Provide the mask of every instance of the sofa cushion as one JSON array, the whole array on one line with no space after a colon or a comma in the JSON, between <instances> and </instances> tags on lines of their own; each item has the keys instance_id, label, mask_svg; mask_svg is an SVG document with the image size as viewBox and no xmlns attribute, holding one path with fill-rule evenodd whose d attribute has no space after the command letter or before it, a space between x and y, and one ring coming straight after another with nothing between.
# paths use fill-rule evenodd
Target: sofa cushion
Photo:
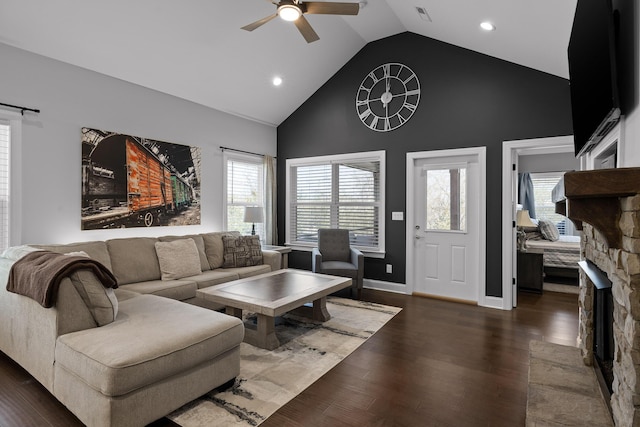
<instances>
[{"instance_id":1,"label":"sofa cushion","mask_svg":"<svg viewBox=\"0 0 640 427\"><path fill-rule=\"evenodd\" d=\"M163 236L158 238L158 240L164 242L168 242L176 240L189 238L193 239L197 247L201 265L201 271L207 271L212 269L207 258L204 241L202 235L194 234L189 235L181 236Z\"/></svg>"},{"instance_id":2,"label":"sofa cushion","mask_svg":"<svg viewBox=\"0 0 640 427\"><path fill-rule=\"evenodd\" d=\"M184 280L191 280L197 283L198 289L216 285L239 279L240 278L237 272L229 271L224 271L224 269L218 269L214 270L206 271L200 274L195 276L185 277Z\"/></svg>"},{"instance_id":3,"label":"sofa cushion","mask_svg":"<svg viewBox=\"0 0 640 427\"><path fill-rule=\"evenodd\" d=\"M160 267L162 280L169 280L180 279L184 277L197 275L202 272L197 246L192 238L181 239L165 242L159 241L155 243L155 247Z\"/></svg>"},{"instance_id":4,"label":"sofa cushion","mask_svg":"<svg viewBox=\"0 0 640 427\"><path fill-rule=\"evenodd\" d=\"M177 300L184 300L195 297L197 285L193 280L181 279L172 281L158 280L154 280L132 283L125 285L119 287L126 290L140 294L151 294Z\"/></svg>"},{"instance_id":5,"label":"sofa cushion","mask_svg":"<svg viewBox=\"0 0 640 427\"><path fill-rule=\"evenodd\" d=\"M261 265L263 260L261 246L259 236L255 235L251 236L222 236L224 251L223 268L245 267L250 266Z\"/></svg>"},{"instance_id":6,"label":"sofa cushion","mask_svg":"<svg viewBox=\"0 0 640 427\"><path fill-rule=\"evenodd\" d=\"M108 252L111 258L112 271L116 277L119 285L161 279L160 268L155 248L156 238L139 237L129 238L114 239L106 241Z\"/></svg>"},{"instance_id":7,"label":"sofa cushion","mask_svg":"<svg viewBox=\"0 0 640 427\"><path fill-rule=\"evenodd\" d=\"M108 396L121 396L191 369L239 346L243 339L244 327L239 319L199 307L150 295L142 295L123 301L120 306L121 314L116 321L103 327L63 335L58 338L55 353L56 365L78 377L90 387Z\"/></svg>"},{"instance_id":8,"label":"sofa cushion","mask_svg":"<svg viewBox=\"0 0 640 427\"><path fill-rule=\"evenodd\" d=\"M266 264L261 264L261 265L245 267L222 269L220 270L229 273L234 273L238 275L240 279L257 275L265 273L271 272L271 267Z\"/></svg>"},{"instance_id":9,"label":"sofa cushion","mask_svg":"<svg viewBox=\"0 0 640 427\"><path fill-rule=\"evenodd\" d=\"M53 245L29 245L36 248L64 254L67 253L83 251L91 258L99 262L113 272L113 269L109 252L107 248L107 243L103 241L92 241L88 242L80 242L67 244Z\"/></svg>"},{"instance_id":10,"label":"sofa cushion","mask_svg":"<svg viewBox=\"0 0 640 427\"><path fill-rule=\"evenodd\" d=\"M221 268L223 264L223 255L224 249L222 236L226 235L235 236L240 236L240 233L236 231L229 231L225 232L217 232L205 233L201 235L203 238L205 246L205 250L211 269Z\"/></svg>"}]
</instances>

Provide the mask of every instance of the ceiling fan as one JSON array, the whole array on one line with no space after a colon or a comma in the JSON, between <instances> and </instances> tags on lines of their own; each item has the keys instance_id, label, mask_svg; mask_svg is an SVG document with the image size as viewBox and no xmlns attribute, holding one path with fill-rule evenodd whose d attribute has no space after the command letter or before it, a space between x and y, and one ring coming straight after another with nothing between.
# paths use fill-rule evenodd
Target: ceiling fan
<instances>
[{"instance_id":1,"label":"ceiling fan","mask_svg":"<svg viewBox=\"0 0 640 427\"><path fill-rule=\"evenodd\" d=\"M270 0L266 0L277 6L277 10L275 14L266 17L247 25L241 28L247 31L252 31L278 16L287 21L293 21L297 28L308 43L320 40L317 34L303 15L306 14L323 14L346 15L357 15L359 11L359 3L323 2L314 1L304 2L297 0L281 0L277 2Z\"/></svg>"}]
</instances>

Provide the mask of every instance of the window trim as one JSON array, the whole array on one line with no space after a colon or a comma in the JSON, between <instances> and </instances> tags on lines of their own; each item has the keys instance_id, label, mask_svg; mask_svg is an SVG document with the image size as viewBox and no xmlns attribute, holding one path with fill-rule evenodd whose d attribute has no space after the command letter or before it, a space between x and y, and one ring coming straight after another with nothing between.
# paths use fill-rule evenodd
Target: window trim
<instances>
[{"instance_id":1,"label":"window trim","mask_svg":"<svg viewBox=\"0 0 640 427\"><path fill-rule=\"evenodd\" d=\"M386 236L386 199L385 195L386 187L386 150L362 152L288 159L286 161L286 189L285 212L285 245L297 250L304 251L311 251L318 244L313 244L291 243L291 211L290 207L292 202L291 189L291 167L321 165L329 163L339 163L351 161L380 161L380 193L378 225L379 234L378 239L378 250L364 249L359 248L366 257L377 258L384 258L386 253L385 234Z\"/></svg>"},{"instance_id":2,"label":"window trim","mask_svg":"<svg viewBox=\"0 0 640 427\"><path fill-rule=\"evenodd\" d=\"M227 213L228 215L228 160L235 160L240 162L251 163L262 166L263 164L263 156L240 153L224 151L223 154L223 190L222 217L223 230L227 230L228 222ZM262 205L265 206L264 179L264 170L261 178L263 187L262 196ZM262 240L265 236L261 236Z\"/></svg>"},{"instance_id":3,"label":"window trim","mask_svg":"<svg viewBox=\"0 0 640 427\"><path fill-rule=\"evenodd\" d=\"M16 246L22 244L22 180L20 172L22 161L22 115L16 112L0 109L0 121L8 124L10 128L9 160L8 168L9 184L9 210L8 229L9 233L8 246Z\"/></svg>"}]
</instances>

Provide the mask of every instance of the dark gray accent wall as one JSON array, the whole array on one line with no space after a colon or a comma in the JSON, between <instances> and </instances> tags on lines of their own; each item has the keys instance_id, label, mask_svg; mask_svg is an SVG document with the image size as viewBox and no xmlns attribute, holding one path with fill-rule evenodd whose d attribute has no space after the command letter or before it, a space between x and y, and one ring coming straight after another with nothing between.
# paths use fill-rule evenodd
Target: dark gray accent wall
<instances>
[{"instance_id":1,"label":"dark gray accent wall","mask_svg":"<svg viewBox=\"0 0 640 427\"><path fill-rule=\"evenodd\" d=\"M391 211L406 211L406 153L411 152L483 146L487 146L487 266L486 271L487 295L501 297L501 161L503 141L572 134L571 112L568 80L564 79L411 33L403 33L368 44L358 53L322 87L278 127L278 218L279 242L284 243L286 159L323 155L380 150L386 150L387 173L386 192L386 259L365 259L365 278L405 284L406 250L405 222L391 221ZM374 68L386 62L399 62L411 68L420 79L421 95L419 106L409 122L392 132L375 132L364 126L355 112L355 96L362 79ZM310 253L298 252L290 256L290 267L310 269ZM384 273L386 263L393 264L393 274Z\"/></svg>"}]
</instances>

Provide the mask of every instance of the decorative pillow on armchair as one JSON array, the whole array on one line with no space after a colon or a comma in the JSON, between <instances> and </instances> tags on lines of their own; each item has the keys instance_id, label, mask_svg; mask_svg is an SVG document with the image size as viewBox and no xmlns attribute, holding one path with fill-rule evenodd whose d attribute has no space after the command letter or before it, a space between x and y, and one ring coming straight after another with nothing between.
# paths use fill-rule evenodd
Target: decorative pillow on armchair
<instances>
[{"instance_id":1,"label":"decorative pillow on armchair","mask_svg":"<svg viewBox=\"0 0 640 427\"><path fill-rule=\"evenodd\" d=\"M557 228L554 223L548 220L544 219L539 219L539 228L541 233L545 239L552 241L557 241L559 238L559 232Z\"/></svg>"},{"instance_id":2,"label":"decorative pillow on armchair","mask_svg":"<svg viewBox=\"0 0 640 427\"><path fill-rule=\"evenodd\" d=\"M263 258L259 236L253 235L251 236L222 236L224 249L223 262L222 268L230 268L252 266L263 264Z\"/></svg>"}]
</instances>

